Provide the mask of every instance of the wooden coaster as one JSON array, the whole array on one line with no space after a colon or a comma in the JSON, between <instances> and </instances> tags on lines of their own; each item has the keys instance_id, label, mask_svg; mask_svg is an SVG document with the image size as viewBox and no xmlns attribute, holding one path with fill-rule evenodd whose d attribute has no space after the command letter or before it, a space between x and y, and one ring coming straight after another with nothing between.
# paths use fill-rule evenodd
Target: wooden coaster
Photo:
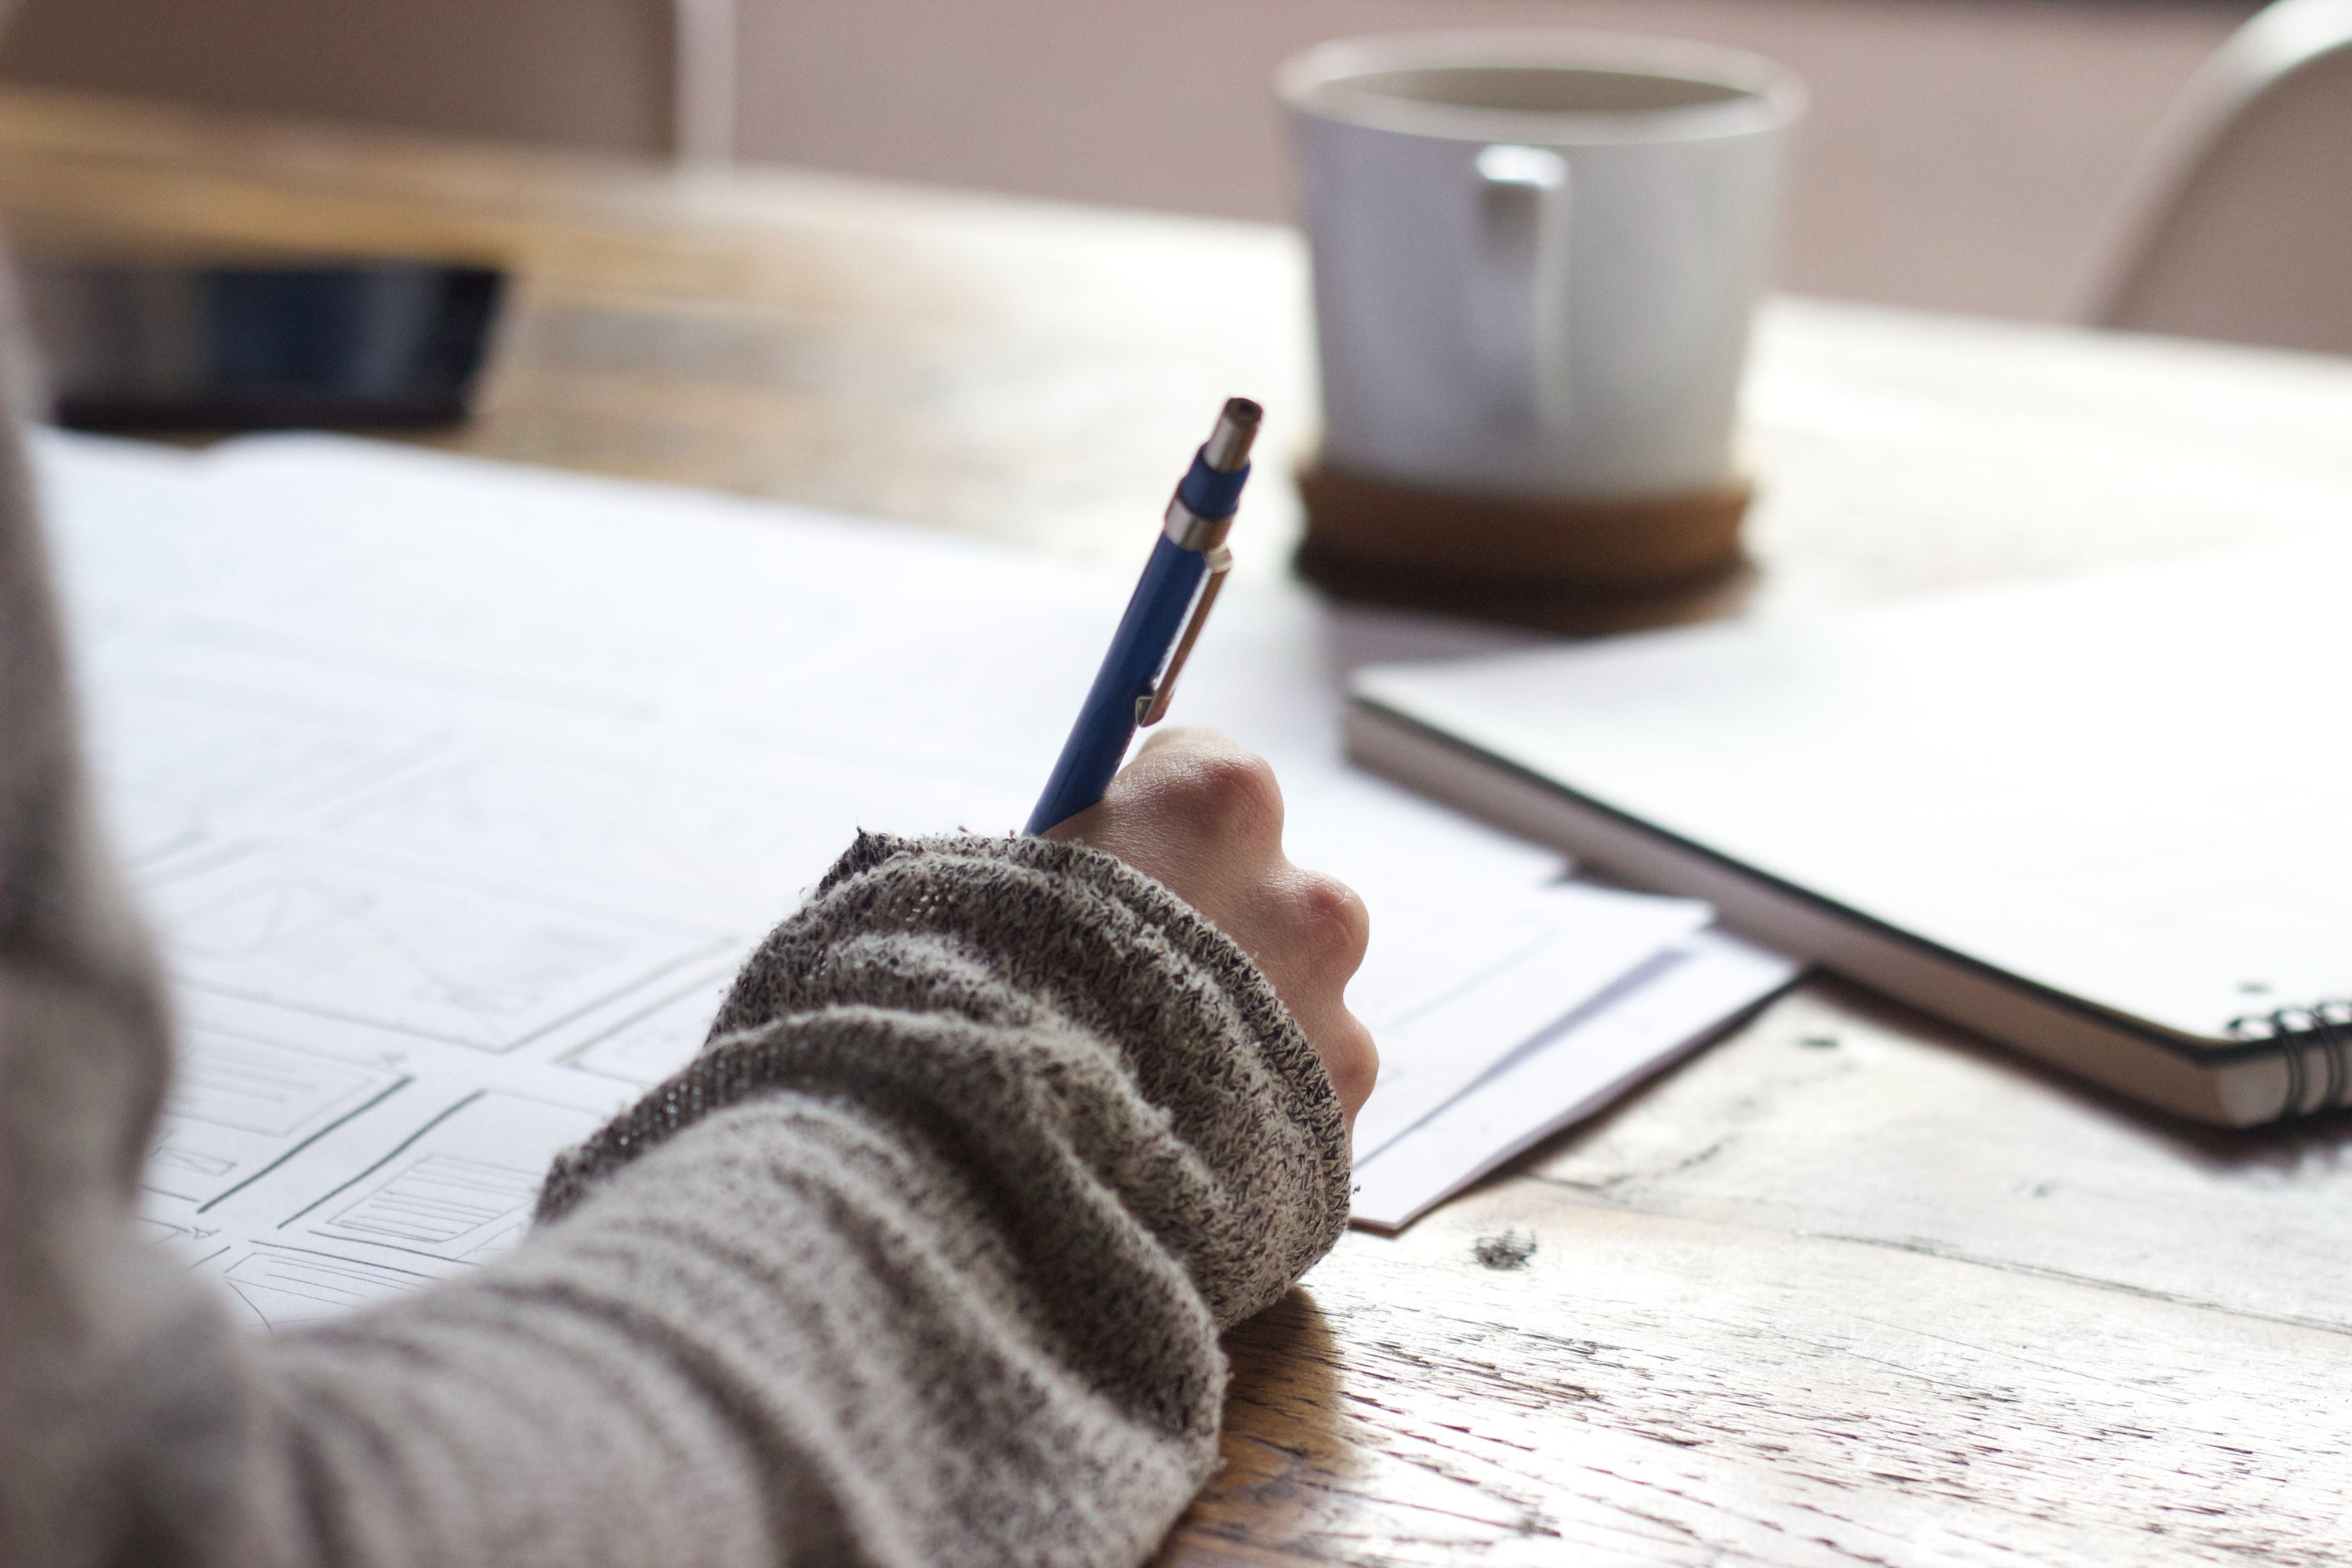
<instances>
[{"instance_id":1,"label":"wooden coaster","mask_svg":"<svg viewBox=\"0 0 2352 1568\"><path fill-rule=\"evenodd\" d=\"M1301 574L1340 596L1567 629L1597 629L1677 621L1716 613L1748 575L1738 530L1755 490L1745 474L1705 491L1653 499L1578 502L1441 492L1363 478L1310 461L1297 475L1307 513L1307 532L1296 560Z\"/></svg>"}]
</instances>

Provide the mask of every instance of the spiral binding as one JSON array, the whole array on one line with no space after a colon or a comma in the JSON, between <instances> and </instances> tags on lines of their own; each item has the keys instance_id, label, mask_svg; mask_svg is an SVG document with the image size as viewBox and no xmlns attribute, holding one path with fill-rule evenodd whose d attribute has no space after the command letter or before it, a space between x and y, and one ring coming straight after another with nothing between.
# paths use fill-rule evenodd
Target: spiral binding
<instances>
[{"instance_id":1,"label":"spiral binding","mask_svg":"<svg viewBox=\"0 0 2352 1568\"><path fill-rule=\"evenodd\" d=\"M2231 1020L2226 1031L2231 1038L2250 1042L2278 1041L2297 1046L2282 1053L2288 1079L2282 1114L2307 1113L2352 1104L2352 1061L2347 1058L2352 1048L2352 999L2326 999L2306 1005L2285 1006L2266 1014L2244 1015ZM2314 1065L2323 1069L2316 1102L2306 1104Z\"/></svg>"}]
</instances>

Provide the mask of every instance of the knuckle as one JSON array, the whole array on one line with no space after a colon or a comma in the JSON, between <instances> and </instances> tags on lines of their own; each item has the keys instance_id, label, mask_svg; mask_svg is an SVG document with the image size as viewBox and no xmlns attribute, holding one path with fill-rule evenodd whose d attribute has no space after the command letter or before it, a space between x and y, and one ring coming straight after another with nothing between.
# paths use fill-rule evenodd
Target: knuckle
<instances>
[{"instance_id":1,"label":"knuckle","mask_svg":"<svg viewBox=\"0 0 2352 1568\"><path fill-rule=\"evenodd\" d=\"M1360 964L1370 942L1370 913L1363 900L1351 888L1327 874L1302 873L1293 891L1290 919L1302 940L1325 962L1351 974Z\"/></svg>"},{"instance_id":2,"label":"knuckle","mask_svg":"<svg viewBox=\"0 0 2352 1568\"><path fill-rule=\"evenodd\" d=\"M1282 796L1270 764L1256 755L1236 748L1217 750L1192 759L1177 790L1188 808L1205 821L1229 828L1279 831L1282 816Z\"/></svg>"},{"instance_id":3,"label":"knuckle","mask_svg":"<svg viewBox=\"0 0 2352 1568\"><path fill-rule=\"evenodd\" d=\"M1350 1016L1345 1027L1335 1032L1339 1036L1319 1052L1334 1088L1345 1106L1361 1105L1376 1086L1380 1065L1379 1050L1369 1030Z\"/></svg>"}]
</instances>

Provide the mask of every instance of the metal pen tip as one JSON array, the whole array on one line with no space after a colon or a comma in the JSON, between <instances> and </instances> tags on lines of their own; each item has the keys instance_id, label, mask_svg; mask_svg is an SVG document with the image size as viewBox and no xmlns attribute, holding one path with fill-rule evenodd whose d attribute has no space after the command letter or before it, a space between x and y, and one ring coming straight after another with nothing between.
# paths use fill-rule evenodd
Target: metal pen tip
<instances>
[{"instance_id":1,"label":"metal pen tip","mask_svg":"<svg viewBox=\"0 0 2352 1568\"><path fill-rule=\"evenodd\" d=\"M1208 468L1221 473L1234 473L1244 467L1263 416L1262 405L1246 398L1235 397L1228 399L1202 451Z\"/></svg>"}]
</instances>

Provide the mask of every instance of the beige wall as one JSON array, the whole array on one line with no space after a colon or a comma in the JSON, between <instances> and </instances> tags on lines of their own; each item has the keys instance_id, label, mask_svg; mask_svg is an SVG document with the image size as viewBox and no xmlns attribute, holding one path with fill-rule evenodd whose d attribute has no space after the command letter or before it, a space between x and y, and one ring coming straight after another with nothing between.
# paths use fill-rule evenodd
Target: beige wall
<instances>
[{"instance_id":1,"label":"beige wall","mask_svg":"<svg viewBox=\"0 0 2352 1568\"><path fill-rule=\"evenodd\" d=\"M2131 163L2179 85L2250 7L2222 0L734 0L740 13L738 148L751 158L1089 201L1253 217L1281 217L1287 208L1283 141L1265 80L1278 58L1314 39L1352 32L1443 25L1561 26L1675 34L1748 47L1793 66L1813 87L1816 109L1800 143L1779 280L1802 291L2022 317L2077 315L2100 264L2109 216ZM654 153L669 147L669 0L22 0L22 20L0 54L0 76L175 97L195 101Z\"/></svg>"},{"instance_id":2,"label":"beige wall","mask_svg":"<svg viewBox=\"0 0 2352 1568\"><path fill-rule=\"evenodd\" d=\"M2100 255L2106 219L2130 163L2176 90L2249 7L2032 0L747 0L742 18L740 146L751 156L992 188L1264 218L1287 214L1281 128L1265 83L1277 59L1313 40L1351 32L1447 25L1557 26L1680 35L1748 47L1792 66L1813 88L1814 111L1799 145L1779 280L1802 291L1974 311L2050 318L2074 314Z\"/></svg>"}]
</instances>

